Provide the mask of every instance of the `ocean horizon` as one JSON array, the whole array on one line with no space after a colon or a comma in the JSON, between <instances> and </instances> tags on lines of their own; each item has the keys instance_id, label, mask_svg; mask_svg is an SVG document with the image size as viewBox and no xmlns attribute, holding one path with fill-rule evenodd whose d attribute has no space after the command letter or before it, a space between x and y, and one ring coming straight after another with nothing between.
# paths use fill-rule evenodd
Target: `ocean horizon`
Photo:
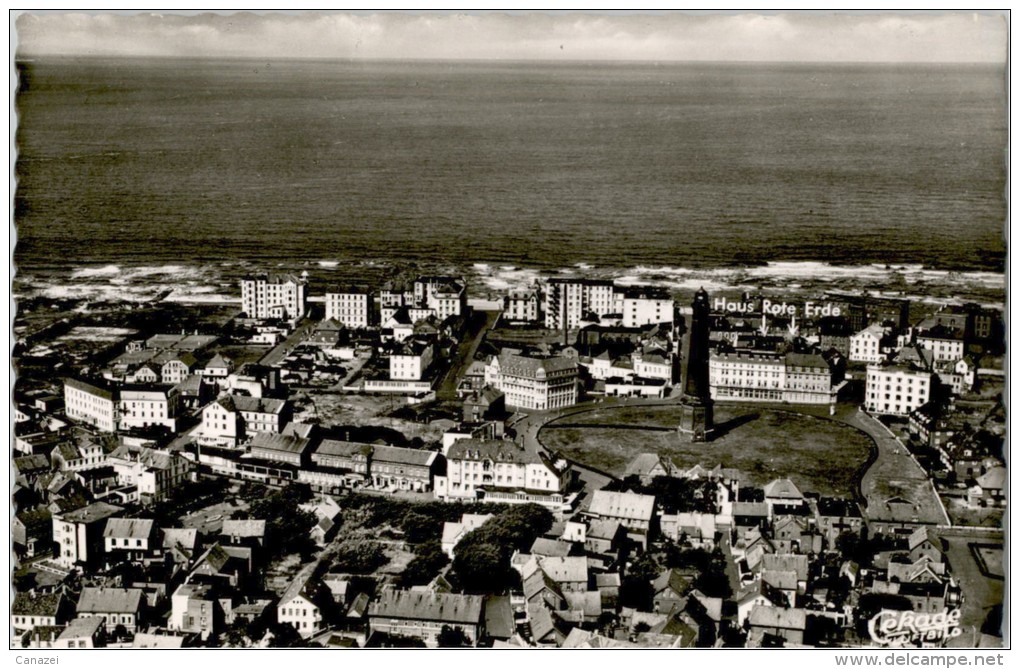
<instances>
[{"instance_id":1,"label":"ocean horizon","mask_svg":"<svg viewBox=\"0 0 1020 669\"><path fill-rule=\"evenodd\" d=\"M379 61L31 58L19 60L15 262L24 270L115 264L238 261L256 264L370 261L385 264L513 265L547 271L584 264L605 268L664 267L695 269L767 267L770 262L825 262L833 266L914 265L941 272L1004 272L1006 92L1002 67L973 65L898 65L669 62Z\"/></svg>"}]
</instances>

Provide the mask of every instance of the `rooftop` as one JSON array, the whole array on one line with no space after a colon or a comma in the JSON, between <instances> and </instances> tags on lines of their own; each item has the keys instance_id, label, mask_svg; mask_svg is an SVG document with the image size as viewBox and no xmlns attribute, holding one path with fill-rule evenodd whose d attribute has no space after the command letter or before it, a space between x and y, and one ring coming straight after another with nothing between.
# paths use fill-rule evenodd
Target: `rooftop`
<instances>
[{"instance_id":1,"label":"rooftop","mask_svg":"<svg viewBox=\"0 0 1020 669\"><path fill-rule=\"evenodd\" d=\"M632 520L650 521L653 514L656 499L652 496L626 492L615 492L604 490L599 490L594 493L589 510L592 514Z\"/></svg>"},{"instance_id":2,"label":"rooftop","mask_svg":"<svg viewBox=\"0 0 1020 669\"><path fill-rule=\"evenodd\" d=\"M458 624L477 624L481 621L483 612L483 597L476 595L467 595L447 593L425 593L394 589L383 591L378 601L372 603L369 608L369 615L373 617L424 620Z\"/></svg>"}]
</instances>

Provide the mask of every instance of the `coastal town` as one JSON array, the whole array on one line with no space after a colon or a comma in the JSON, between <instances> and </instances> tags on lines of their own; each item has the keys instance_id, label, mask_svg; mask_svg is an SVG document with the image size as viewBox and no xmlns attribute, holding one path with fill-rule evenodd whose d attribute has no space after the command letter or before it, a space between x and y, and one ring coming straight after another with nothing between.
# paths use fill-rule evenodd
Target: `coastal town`
<instances>
[{"instance_id":1,"label":"coastal town","mask_svg":"<svg viewBox=\"0 0 1020 669\"><path fill-rule=\"evenodd\" d=\"M66 305L42 298L21 302L15 324L15 386L12 648L362 647L603 648L1001 648L1005 491L1004 326L1002 310L972 303L939 303L892 295L832 291L807 297L763 291L691 292L582 276L548 276L489 300L472 297L464 276L408 274L377 285L328 285L305 274L265 272L239 280L240 299L228 305L136 303L63 315Z\"/></svg>"}]
</instances>

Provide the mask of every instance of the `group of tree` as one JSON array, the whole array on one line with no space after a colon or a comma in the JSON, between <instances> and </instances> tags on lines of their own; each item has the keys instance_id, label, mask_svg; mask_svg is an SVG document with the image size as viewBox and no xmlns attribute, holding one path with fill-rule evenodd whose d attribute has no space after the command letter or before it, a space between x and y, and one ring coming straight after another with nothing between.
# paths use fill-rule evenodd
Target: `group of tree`
<instances>
[{"instance_id":1,"label":"group of tree","mask_svg":"<svg viewBox=\"0 0 1020 669\"><path fill-rule=\"evenodd\" d=\"M389 562L389 558L381 544L371 540L345 540L338 545L332 558L331 571L354 574L368 574L372 573Z\"/></svg>"},{"instance_id":2,"label":"group of tree","mask_svg":"<svg viewBox=\"0 0 1020 669\"><path fill-rule=\"evenodd\" d=\"M720 511L717 498L718 486L716 482L706 479L687 479L664 476L654 477L648 485L643 484L638 476L632 475L620 481L609 484L605 489L631 492L653 496L663 513L669 514L698 512L716 515Z\"/></svg>"},{"instance_id":3,"label":"group of tree","mask_svg":"<svg viewBox=\"0 0 1020 669\"><path fill-rule=\"evenodd\" d=\"M309 532L316 523L316 516L298 507L312 498L312 493L306 485L291 484L279 490L272 491L267 495L253 500L247 510L235 512L234 518L258 519L266 520L266 537L265 544L272 559L289 553L298 552L308 555L315 550Z\"/></svg>"},{"instance_id":4,"label":"group of tree","mask_svg":"<svg viewBox=\"0 0 1020 669\"><path fill-rule=\"evenodd\" d=\"M527 551L535 540L549 530L553 523L553 515L546 509L533 503L504 509L461 539L454 550L453 570L465 592L484 594L502 592L519 582L519 577L509 565L514 551Z\"/></svg>"}]
</instances>

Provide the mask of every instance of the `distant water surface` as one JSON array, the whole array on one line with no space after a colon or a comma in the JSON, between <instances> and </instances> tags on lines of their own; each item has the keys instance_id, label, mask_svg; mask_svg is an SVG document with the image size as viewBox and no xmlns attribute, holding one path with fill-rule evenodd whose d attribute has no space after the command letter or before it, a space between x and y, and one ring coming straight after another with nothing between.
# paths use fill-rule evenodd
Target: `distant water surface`
<instances>
[{"instance_id":1,"label":"distant water surface","mask_svg":"<svg viewBox=\"0 0 1020 669\"><path fill-rule=\"evenodd\" d=\"M1004 263L1005 89L1003 68L978 66L855 66L841 65L448 63L50 59L19 63L16 261L25 269L104 263L315 260L489 262L546 269L588 263L601 267L710 267L815 260L838 264L914 263L937 269L1001 271Z\"/></svg>"}]
</instances>

